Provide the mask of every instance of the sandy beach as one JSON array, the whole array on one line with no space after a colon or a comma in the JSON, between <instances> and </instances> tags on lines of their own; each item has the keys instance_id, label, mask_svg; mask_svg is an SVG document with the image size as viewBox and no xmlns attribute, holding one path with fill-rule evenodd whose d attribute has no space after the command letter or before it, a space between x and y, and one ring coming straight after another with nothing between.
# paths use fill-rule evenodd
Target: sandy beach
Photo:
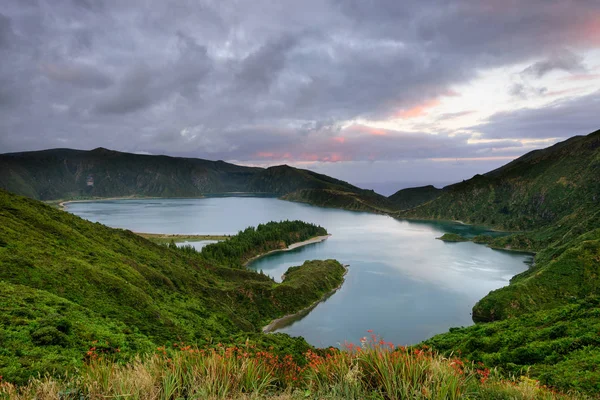
<instances>
[{"instance_id":1,"label":"sandy beach","mask_svg":"<svg viewBox=\"0 0 600 400\"><path fill-rule=\"evenodd\" d=\"M276 252L283 252L288 251L304 246L315 243L321 242L329 238L332 235L328 234L330 235L319 236L300 242L295 243L290 245L286 248L282 249L277 249L270 251L266 253L260 254L250 259L242 265L247 266L252 262L260 258Z\"/></svg>"}]
</instances>

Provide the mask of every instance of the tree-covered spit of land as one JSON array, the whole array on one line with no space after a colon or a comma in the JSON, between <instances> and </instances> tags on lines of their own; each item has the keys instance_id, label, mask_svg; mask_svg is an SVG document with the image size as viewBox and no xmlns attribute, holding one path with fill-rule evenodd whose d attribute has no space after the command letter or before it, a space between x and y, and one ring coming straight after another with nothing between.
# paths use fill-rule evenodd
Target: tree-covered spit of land
<instances>
[{"instance_id":1,"label":"tree-covered spit of land","mask_svg":"<svg viewBox=\"0 0 600 400\"><path fill-rule=\"evenodd\" d=\"M312 238L329 235L325 228L298 220L292 221L271 222L264 224L260 224L256 227L249 227L227 240L205 246L201 252L206 259L221 265L225 265L235 268L242 268L249 260L258 256L272 251L285 249L292 244L305 241Z\"/></svg>"}]
</instances>

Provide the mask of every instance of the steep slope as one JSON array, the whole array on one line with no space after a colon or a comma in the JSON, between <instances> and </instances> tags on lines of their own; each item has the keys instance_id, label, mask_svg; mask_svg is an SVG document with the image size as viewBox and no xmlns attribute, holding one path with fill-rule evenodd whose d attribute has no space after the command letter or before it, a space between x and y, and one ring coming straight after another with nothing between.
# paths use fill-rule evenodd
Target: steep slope
<instances>
[{"instance_id":1,"label":"steep slope","mask_svg":"<svg viewBox=\"0 0 600 400\"><path fill-rule=\"evenodd\" d=\"M107 343L108 348L134 352L152 345L177 340L198 344L209 340L222 340L240 332L257 332L272 319L294 312L310 304L341 283L345 268L334 260L309 262L294 271L294 279L278 285L266 276L248 270L228 268L207 260L200 254L187 249L169 248L155 244L128 231L113 229L89 222L36 201L0 190L0 319L0 375L14 379L24 378L18 374L51 371L54 365L76 365L82 361L74 355L81 354L96 340ZM268 240L279 242L277 234L287 228L286 223L268 225ZM255 234L256 244L262 244L259 236Z\"/></svg>"},{"instance_id":2,"label":"steep slope","mask_svg":"<svg viewBox=\"0 0 600 400\"><path fill-rule=\"evenodd\" d=\"M394 209L401 210L405 210L413 208L433 200L442 194L442 189L438 189L431 185L426 186L409 188L399 190L387 198L393 205Z\"/></svg>"},{"instance_id":3,"label":"steep slope","mask_svg":"<svg viewBox=\"0 0 600 400\"><path fill-rule=\"evenodd\" d=\"M600 130L586 136L576 136L546 149L533 151L496 170L444 188L442 195L430 202L410 210L397 213L402 217L409 217L457 220L475 224L484 224L507 230L531 230L549 226L579 209L589 210L598 208L600 202Z\"/></svg>"}]
</instances>

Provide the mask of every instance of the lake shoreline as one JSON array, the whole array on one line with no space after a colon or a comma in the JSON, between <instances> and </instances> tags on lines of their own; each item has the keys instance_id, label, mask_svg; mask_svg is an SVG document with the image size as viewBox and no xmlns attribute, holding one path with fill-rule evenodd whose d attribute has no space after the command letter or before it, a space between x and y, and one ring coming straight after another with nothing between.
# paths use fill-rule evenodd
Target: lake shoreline
<instances>
[{"instance_id":1,"label":"lake shoreline","mask_svg":"<svg viewBox=\"0 0 600 400\"><path fill-rule=\"evenodd\" d=\"M59 209L64 210L68 204L73 203L77 203L100 202L104 201L125 200L141 200L158 199L162 199L162 197L143 197L137 196L131 195L133 196L111 197L107 197L95 198L76 200L59 200L57 205ZM50 204L56 201L51 201ZM203 198L201 197L194 197L197 198Z\"/></svg>"},{"instance_id":2,"label":"lake shoreline","mask_svg":"<svg viewBox=\"0 0 600 400\"><path fill-rule=\"evenodd\" d=\"M290 320L292 320L303 314L307 314L314 309L318 305L326 300L338 291L343 285L345 281L345 278L349 270L349 265L343 265L345 271L342 277L342 281L339 285L323 295L321 298L314 302L310 305L294 313L285 315L282 317L273 320L267 325L262 328L262 333L271 333L280 327L281 324Z\"/></svg>"},{"instance_id":3,"label":"lake shoreline","mask_svg":"<svg viewBox=\"0 0 600 400\"><path fill-rule=\"evenodd\" d=\"M330 234L327 235L314 237L304 241L291 244L287 248L279 249L272 250L268 252L260 254L251 258L244 263L243 266L246 267L254 261L273 253L290 251L310 244L323 242L329 238L332 235Z\"/></svg>"},{"instance_id":4,"label":"lake shoreline","mask_svg":"<svg viewBox=\"0 0 600 400\"><path fill-rule=\"evenodd\" d=\"M156 233L136 232L132 232L137 235L149 240L153 241L162 242L172 242L178 243L192 241L197 241L212 240L221 241L228 240L233 235L224 235L208 234L204 235L200 234L166 234Z\"/></svg>"}]
</instances>

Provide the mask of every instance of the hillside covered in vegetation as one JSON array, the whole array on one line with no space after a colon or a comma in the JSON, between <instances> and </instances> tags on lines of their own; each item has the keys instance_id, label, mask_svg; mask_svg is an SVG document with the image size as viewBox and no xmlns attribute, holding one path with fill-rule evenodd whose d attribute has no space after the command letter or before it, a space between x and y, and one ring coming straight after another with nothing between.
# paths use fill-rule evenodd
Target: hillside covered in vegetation
<instances>
[{"instance_id":1,"label":"hillside covered in vegetation","mask_svg":"<svg viewBox=\"0 0 600 400\"><path fill-rule=\"evenodd\" d=\"M561 220L580 212L579 219L587 215L600 207L600 130L585 136L576 136L545 149L533 151L493 171L444 188L442 194L434 200L413 209L398 213L399 217L457 220L473 224L482 224L509 231L518 231L537 230L551 225L560 224Z\"/></svg>"},{"instance_id":2,"label":"hillside covered in vegetation","mask_svg":"<svg viewBox=\"0 0 600 400\"><path fill-rule=\"evenodd\" d=\"M308 261L302 266L289 271L283 283L277 284L270 277L245 269L232 269L227 264L194 251L155 244L129 231L113 229L87 221L39 202L0 190L0 375L5 380L23 383L30 377L49 372L60 373L82 365L84 353L91 347L125 358L154 349L158 345L176 340L199 344L226 341L237 335L257 335L271 320L307 307L341 284L345 270L336 260ZM247 231L241 236L260 247L264 241L292 242L297 234L299 238L326 233L323 228L297 221L268 224L270 236L266 238L258 234L262 229ZM305 341L283 337L276 345L309 348ZM231 249L239 243L235 236L227 242ZM281 335L276 335L265 340L276 342Z\"/></svg>"}]
</instances>

